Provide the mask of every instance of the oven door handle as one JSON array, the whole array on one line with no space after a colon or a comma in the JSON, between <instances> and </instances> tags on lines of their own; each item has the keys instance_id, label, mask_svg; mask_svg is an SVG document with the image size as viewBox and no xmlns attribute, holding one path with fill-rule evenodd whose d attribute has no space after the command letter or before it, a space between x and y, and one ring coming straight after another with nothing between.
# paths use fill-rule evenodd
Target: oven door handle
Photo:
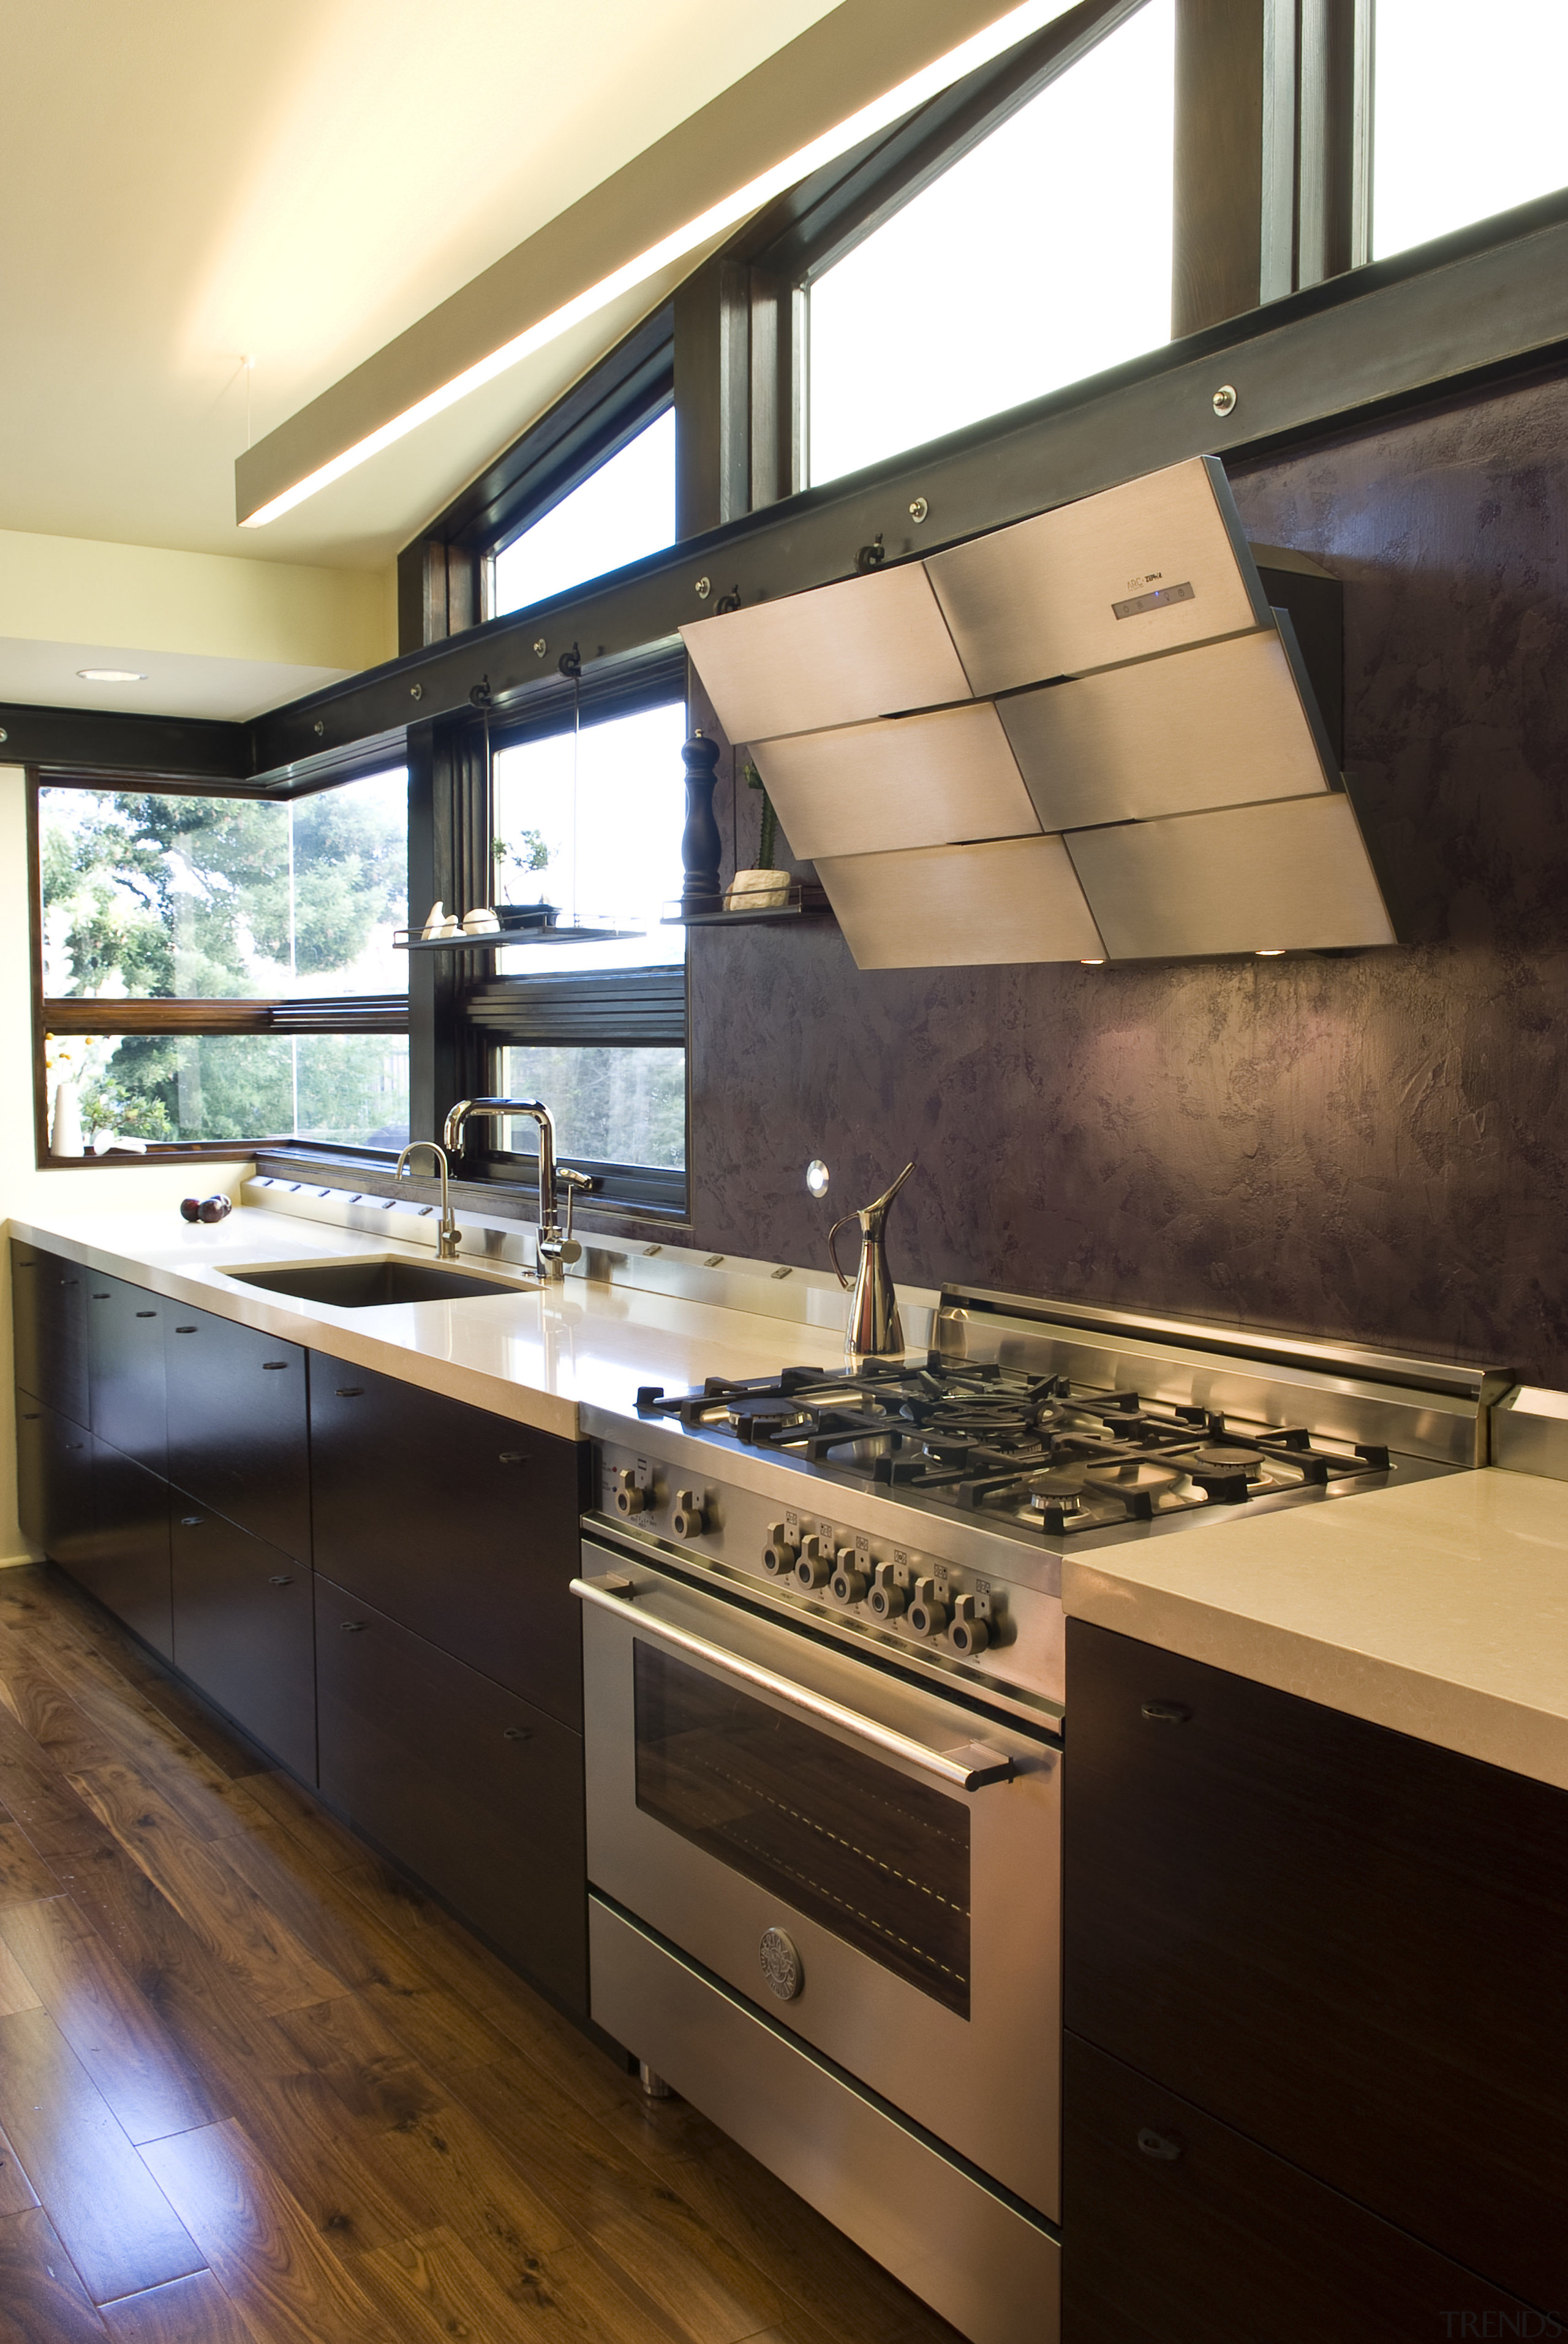
<instances>
[{"instance_id":1,"label":"oven door handle","mask_svg":"<svg viewBox=\"0 0 1568 2344\"><path fill-rule=\"evenodd\" d=\"M850 1738L899 1759L946 1786L968 1792L1013 1778L1016 1763L1003 1752L975 1743L940 1753L767 1669L645 1612L635 1613L638 1633L707 1664L719 1674L749 1686L777 1702L841 1731ZM614 1574L597 1580L573 1579L571 1591L581 1601L625 1619L637 1589L628 1577Z\"/></svg>"}]
</instances>

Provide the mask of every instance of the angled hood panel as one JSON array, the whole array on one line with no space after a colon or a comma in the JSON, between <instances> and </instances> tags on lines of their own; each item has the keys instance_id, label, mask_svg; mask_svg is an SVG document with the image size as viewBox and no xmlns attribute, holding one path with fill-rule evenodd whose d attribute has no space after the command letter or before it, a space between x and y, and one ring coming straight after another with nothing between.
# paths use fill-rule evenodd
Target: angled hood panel
<instances>
[{"instance_id":1,"label":"angled hood panel","mask_svg":"<svg viewBox=\"0 0 1568 2344\"><path fill-rule=\"evenodd\" d=\"M1197 458L933 555L926 564L974 694L981 696L1135 659L1267 624L1268 605L1221 468L1214 459Z\"/></svg>"},{"instance_id":2,"label":"angled hood panel","mask_svg":"<svg viewBox=\"0 0 1568 2344\"><path fill-rule=\"evenodd\" d=\"M970 697L965 676L922 565L910 563L682 626L681 636L729 740L739 743L848 723Z\"/></svg>"},{"instance_id":3,"label":"angled hood panel","mask_svg":"<svg viewBox=\"0 0 1568 2344\"><path fill-rule=\"evenodd\" d=\"M817 869L859 967L864 969L1099 959L1105 951L1061 838L1038 837L819 860Z\"/></svg>"},{"instance_id":4,"label":"angled hood panel","mask_svg":"<svg viewBox=\"0 0 1568 2344\"><path fill-rule=\"evenodd\" d=\"M794 854L807 858L862 854L1036 833L1042 827L1022 782L994 704L980 702L899 719L753 743L753 755Z\"/></svg>"}]
</instances>

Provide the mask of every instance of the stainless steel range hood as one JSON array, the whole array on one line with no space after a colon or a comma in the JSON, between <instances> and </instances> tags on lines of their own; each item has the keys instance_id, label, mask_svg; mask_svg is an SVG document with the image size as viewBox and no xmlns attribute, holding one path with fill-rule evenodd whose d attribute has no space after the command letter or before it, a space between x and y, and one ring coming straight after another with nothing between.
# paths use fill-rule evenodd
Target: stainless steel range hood
<instances>
[{"instance_id":1,"label":"stainless steel range hood","mask_svg":"<svg viewBox=\"0 0 1568 2344\"><path fill-rule=\"evenodd\" d=\"M749 743L795 852L812 858L860 966L1213 954L1393 942L1392 925L1287 614L1271 610L1219 462L1201 458L912 563L682 629L690 654L731 741Z\"/></svg>"}]
</instances>

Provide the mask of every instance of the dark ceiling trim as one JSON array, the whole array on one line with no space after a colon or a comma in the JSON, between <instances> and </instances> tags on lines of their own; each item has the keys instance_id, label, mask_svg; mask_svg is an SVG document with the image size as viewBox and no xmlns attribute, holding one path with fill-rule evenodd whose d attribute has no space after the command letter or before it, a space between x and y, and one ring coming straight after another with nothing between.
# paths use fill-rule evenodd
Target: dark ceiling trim
<instances>
[{"instance_id":1,"label":"dark ceiling trim","mask_svg":"<svg viewBox=\"0 0 1568 2344\"><path fill-rule=\"evenodd\" d=\"M0 704L0 761L35 766L52 778L115 779L128 773L190 784L247 782L253 774L251 728L246 723L25 704Z\"/></svg>"}]
</instances>

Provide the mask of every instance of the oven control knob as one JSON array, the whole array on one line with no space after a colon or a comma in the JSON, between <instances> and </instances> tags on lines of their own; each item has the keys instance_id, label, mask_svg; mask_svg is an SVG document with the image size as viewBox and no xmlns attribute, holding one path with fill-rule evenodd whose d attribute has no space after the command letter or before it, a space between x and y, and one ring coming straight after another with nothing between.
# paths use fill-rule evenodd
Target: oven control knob
<instances>
[{"instance_id":1,"label":"oven control knob","mask_svg":"<svg viewBox=\"0 0 1568 2344\"><path fill-rule=\"evenodd\" d=\"M913 1600L910 1605L907 1616L910 1627L919 1636L939 1638L947 1628L948 1608L937 1598L935 1579L924 1577L916 1581Z\"/></svg>"},{"instance_id":2,"label":"oven control knob","mask_svg":"<svg viewBox=\"0 0 1568 2344\"><path fill-rule=\"evenodd\" d=\"M873 1582L869 1596L869 1609L877 1619L887 1621L896 1619L904 1612L906 1600L905 1591L896 1581L894 1565L884 1562L876 1565Z\"/></svg>"},{"instance_id":3,"label":"oven control knob","mask_svg":"<svg viewBox=\"0 0 1568 2344\"><path fill-rule=\"evenodd\" d=\"M613 1476L616 1510L627 1518L646 1511L649 1492L638 1486L635 1472L632 1469L617 1469Z\"/></svg>"},{"instance_id":4,"label":"oven control knob","mask_svg":"<svg viewBox=\"0 0 1568 2344\"><path fill-rule=\"evenodd\" d=\"M953 1607L953 1615L947 1632L950 1643L955 1652L966 1657L975 1657L986 1650L990 1640L989 1624L979 1616L976 1597L966 1594L957 1598Z\"/></svg>"},{"instance_id":5,"label":"oven control knob","mask_svg":"<svg viewBox=\"0 0 1568 2344\"><path fill-rule=\"evenodd\" d=\"M830 1591L836 1600L847 1605L858 1604L867 1593L867 1578L859 1567L856 1549L847 1547L839 1550L835 1569L829 1581Z\"/></svg>"},{"instance_id":6,"label":"oven control knob","mask_svg":"<svg viewBox=\"0 0 1568 2344\"><path fill-rule=\"evenodd\" d=\"M677 1491L671 1520L672 1531L678 1539L691 1539L701 1535L707 1526L702 1502L695 1492L689 1489Z\"/></svg>"},{"instance_id":7,"label":"oven control knob","mask_svg":"<svg viewBox=\"0 0 1568 2344\"><path fill-rule=\"evenodd\" d=\"M762 1556L763 1566L769 1575L777 1577L789 1577L793 1571L799 1550L788 1534L786 1523L777 1521L769 1526L769 1541Z\"/></svg>"},{"instance_id":8,"label":"oven control knob","mask_svg":"<svg viewBox=\"0 0 1568 2344\"><path fill-rule=\"evenodd\" d=\"M797 1585L809 1591L816 1590L827 1582L833 1566L829 1558L822 1553L820 1537L811 1533L803 1541L799 1557L794 1566L794 1576Z\"/></svg>"}]
</instances>

